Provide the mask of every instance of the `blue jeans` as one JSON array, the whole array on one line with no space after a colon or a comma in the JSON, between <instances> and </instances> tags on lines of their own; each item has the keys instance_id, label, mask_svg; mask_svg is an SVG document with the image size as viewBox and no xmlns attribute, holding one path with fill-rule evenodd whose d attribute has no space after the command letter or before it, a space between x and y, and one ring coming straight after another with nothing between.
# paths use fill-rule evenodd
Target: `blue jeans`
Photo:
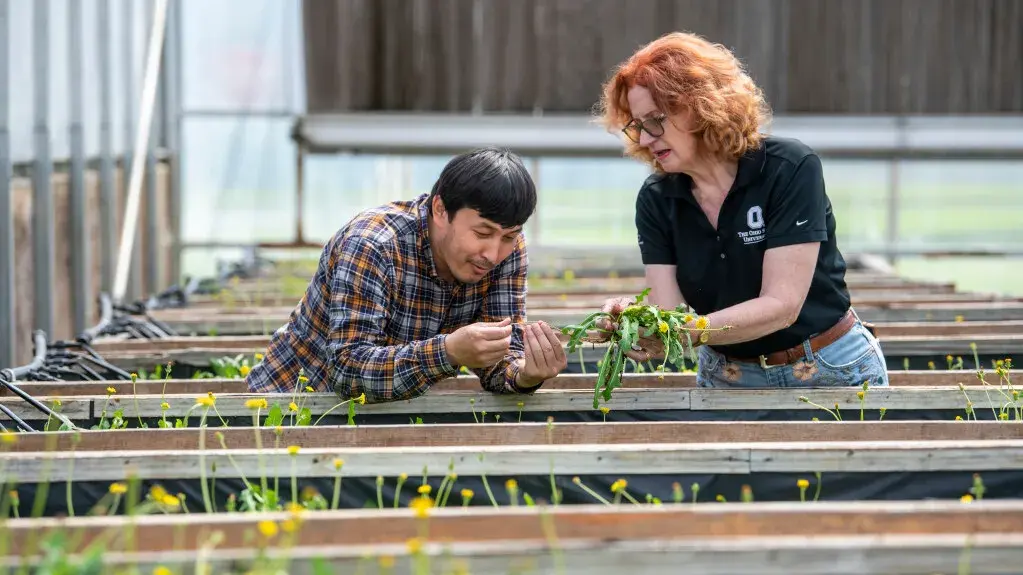
<instances>
[{"instance_id":1,"label":"blue jeans","mask_svg":"<svg viewBox=\"0 0 1023 575\"><path fill-rule=\"evenodd\" d=\"M763 367L758 363L728 361L725 356L706 346L698 347L698 363L697 386L702 387L744 389L749 388L781 388L862 386L865 380L871 386L888 386L887 366L878 340L857 320L847 333L829 345L812 354L808 341L803 343L805 357L792 364Z\"/></svg>"}]
</instances>

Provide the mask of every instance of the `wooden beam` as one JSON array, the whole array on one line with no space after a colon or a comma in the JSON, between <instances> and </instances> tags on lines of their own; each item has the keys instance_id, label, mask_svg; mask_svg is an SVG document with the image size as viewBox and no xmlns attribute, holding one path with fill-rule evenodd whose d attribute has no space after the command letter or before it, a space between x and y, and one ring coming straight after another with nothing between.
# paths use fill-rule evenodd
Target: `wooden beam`
<instances>
[{"instance_id":1,"label":"wooden beam","mask_svg":"<svg viewBox=\"0 0 1023 575\"><path fill-rule=\"evenodd\" d=\"M429 518L429 540L468 543L503 543L505 551L544 541L543 526L547 521L561 543L592 541L608 546L608 538L639 541L671 541L714 547L729 542L762 549L788 547L776 538L798 538L791 543L811 547L813 537L857 538L870 537L874 546L901 537L935 536L994 535L1023 533L1023 509L1019 500L977 501L966 506L956 501L898 502L735 503L690 505L634 506L572 505L553 508L503 507L444 508L431 510ZM116 532L130 526L134 535L130 543L119 537L110 538L107 551L123 551L129 543L135 552L154 553L181 550L195 550L207 542L214 531L223 534L215 552L252 549L256 523L266 520L280 522L292 517L286 512L267 513L165 514L122 517L28 518L5 522L11 551L24 551L32 535L60 530L65 533L69 552L83 550L105 532ZM400 546L402 554L407 540L422 535L423 520L416 518L410 509L346 510L308 512L301 514L297 539L305 549L329 548L341 542L354 547L377 544Z\"/></svg>"},{"instance_id":2,"label":"wooden beam","mask_svg":"<svg viewBox=\"0 0 1023 575\"><path fill-rule=\"evenodd\" d=\"M831 417L818 408L799 399L804 396L814 403L829 408L837 405L847 415L860 409L859 386L838 388L791 388L734 390L698 388L690 389L617 389L609 402L600 404L614 411L756 410L817 411L821 418ZM593 392L581 390L541 390L531 395L454 392L436 390L414 399L356 406L358 414L418 415L488 413L490 418L499 413L505 421L519 413L593 412ZM962 387L935 386L871 388L865 395L861 408L869 410L962 410L969 398L975 410L1000 409L1006 401L999 389L1009 393L1009 387L990 385L971 385ZM67 396L39 396L39 400L48 404L57 399L61 400L63 413L73 420L89 417L98 418L104 408L109 416L116 409L122 410L124 418L182 417L189 412L196 421L202 411L195 408L195 395L162 395ZM292 396L288 394L223 394L216 398L216 410L222 417L250 416L254 411L244 406L248 400L263 398L271 405L278 402L285 410ZM302 406L310 408L314 418L329 411L343 416L347 407L337 407L341 400L332 393L301 393ZM19 398L7 396L0 399L18 415L26 419L38 419L43 416ZM165 402L170 406L165 412L160 405Z\"/></svg>"},{"instance_id":3,"label":"wooden beam","mask_svg":"<svg viewBox=\"0 0 1023 575\"><path fill-rule=\"evenodd\" d=\"M517 423L431 424L427 434L417 425L394 425L295 427L286 422L279 435L271 428L259 428L262 445L298 445L305 448L358 447L433 447L479 445L536 445L698 443L733 443L792 442L798 444L831 441L903 441L1023 439L1023 426L996 422L908 421L854 422L698 422L556 423L549 430L547 424L526 422ZM195 449L199 445L200 429L136 429L127 430L83 431L77 434L70 432L20 435L15 444L5 447L8 452L58 451L173 451ZM219 428L205 431L207 445L216 446L211 433L222 432L227 446L238 449L256 449L256 429L251 427Z\"/></svg>"},{"instance_id":4,"label":"wooden beam","mask_svg":"<svg viewBox=\"0 0 1023 575\"><path fill-rule=\"evenodd\" d=\"M219 449L168 451L17 452L0 454L8 479L18 483L82 481L114 482L135 475L152 481L200 477L200 460L208 467L217 465L217 478L259 477L264 473L311 478L334 478L338 473L333 462L339 458L344 461L344 477L396 477L403 473L414 475L423 469L446 470L450 465L459 476L569 476L597 474L630 477L638 475L789 473L840 472L877 472L994 471L1023 469L1023 440L949 441L903 442L821 442L803 446L786 443L709 443L445 446L441 447L341 447L304 449L292 456L286 448L240 449ZM209 444L216 445L215 430L210 430Z\"/></svg>"}]
</instances>

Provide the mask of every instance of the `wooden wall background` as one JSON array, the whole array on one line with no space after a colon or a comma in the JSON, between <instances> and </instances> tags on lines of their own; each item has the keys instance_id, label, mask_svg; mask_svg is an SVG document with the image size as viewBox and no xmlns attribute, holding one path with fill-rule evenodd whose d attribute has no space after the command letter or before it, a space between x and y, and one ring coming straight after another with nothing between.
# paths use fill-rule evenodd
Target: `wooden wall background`
<instances>
[{"instance_id":1,"label":"wooden wall background","mask_svg":"<svg viewBox=\"0 0 1023 575\"><path fill-rule=\"evenodd\" d=\"M362 111L460 111L531 112L537 108L553 112L587 112L595 104L600 86L615 64L658 35L677 30L694 31L733 49L765 91L776 114L958 114L1023 112L1023 0L307 0L304 5L306 71L309 112Z\"/></svg>"}]
</instances>

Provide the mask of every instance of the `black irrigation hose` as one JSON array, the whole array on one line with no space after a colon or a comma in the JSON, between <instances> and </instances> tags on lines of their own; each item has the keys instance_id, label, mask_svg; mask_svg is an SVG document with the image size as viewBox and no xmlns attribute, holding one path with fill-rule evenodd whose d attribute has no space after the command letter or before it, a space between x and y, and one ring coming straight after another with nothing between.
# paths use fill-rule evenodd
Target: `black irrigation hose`
<instances>
[{"instance_id":1,"label":"black irrigation hose","mask_svg":"<svg viewBox=\"0 0 1023 575\"><path fill-rule=\"evenodd\" d=\"M113 316L113 306L109 294L105 293L101 293L99 297L101 314L100 320L98 324L86 330L77 338L79 342L86 343L90 343L110 326Z\"/></svg>"},{"instance_id":2,"label":"black irrigation hose","mask_svg":"<svg viewBox=\"0 0 1023 575\"><path fill-rule=\"evenodd\" d=\"M43 368L48 350L45 333L38 329L34 332L35 352L35 357L29 365L0 372L0 384L27 402L33 407L50 417L56 418L72 429L76 428L73 423L64 416L55 412L18 387L14 383L18 378L27 376Z\"/></svg>"},{"instance_id":3,"label":"black irrigation hose","mask_svg":"<svg viewBox=\"0 0 1023 575\"><path fill-rule=\"evenodd\" d=\"M0 412L7 416L10 420L14 422L15 426L26 432L34 432L34 429L10 410L6 405L0 404ZM0 427L2 427L1 423Z\"/></svg>"}]
</instances>

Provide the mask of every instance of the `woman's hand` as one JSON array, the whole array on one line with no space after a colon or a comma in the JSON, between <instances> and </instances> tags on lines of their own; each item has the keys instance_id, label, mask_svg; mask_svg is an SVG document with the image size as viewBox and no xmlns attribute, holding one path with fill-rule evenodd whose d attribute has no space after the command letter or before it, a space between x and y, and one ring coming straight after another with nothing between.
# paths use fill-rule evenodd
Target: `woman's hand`
<instances>
[{"instance_id":1,"label":"woman's hand","mask_svg":"<svg viewBox=\"0 0 1023 575\"><path fill-rule=\"evenodd\" d=\"M600 311L604 313L610 314L610 318L604 317L597 320L594 325L597 329L593 336L587 339L596 343L600 343L608 341L612 333L618 328L616 320L623 310L635 302L634 298L626 297L608 298Z\"/></svg>"}]
</instances>

